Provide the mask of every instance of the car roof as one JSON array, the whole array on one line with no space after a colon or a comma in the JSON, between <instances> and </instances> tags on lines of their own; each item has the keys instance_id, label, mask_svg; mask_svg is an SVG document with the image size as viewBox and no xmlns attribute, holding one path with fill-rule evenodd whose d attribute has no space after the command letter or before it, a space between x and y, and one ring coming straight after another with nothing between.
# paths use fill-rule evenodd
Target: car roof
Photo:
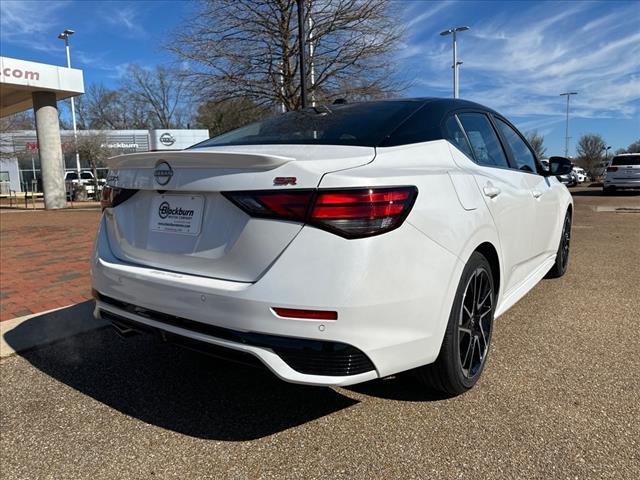
<instances>
[{"instance_id":1,"label":"car roof","mask_svg":"<svg viewBox=\"0 0 640 480\"><path fill-rule=\"evenodd\" d=\"M353 103L396 102L415 102L425 105L429 104L430 107L445 111L467 109L488 111L495 114L500 115L498 112L486 106L469 100L448 98L436 97L411 97L409 98L396 98L373 100L366 102L353 102Z\"/></svg>"}]
</instances>

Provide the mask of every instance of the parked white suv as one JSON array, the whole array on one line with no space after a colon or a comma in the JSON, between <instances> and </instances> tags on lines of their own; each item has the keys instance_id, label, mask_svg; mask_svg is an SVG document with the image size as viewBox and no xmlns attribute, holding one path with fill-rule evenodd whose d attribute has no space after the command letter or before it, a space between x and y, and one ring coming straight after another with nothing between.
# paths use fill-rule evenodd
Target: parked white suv
<instances>
[{"instance_id":1,"label":"parked white suv","mask_svg":"<svg viewBox=\"0 0 640 480\"><path fill-rule=\"evenodd\" d=\"M573 172L576 178L578 183L582 183L586 181L587 177L585 170L580 167L576 166L573 166Z\"/></svg>"},{"instance_id":2,"label":"parked white suv","mask_svg":"<svg viewBox=\"0 0 640 480\"><path fill-rule=\"evenodd\" d=\"M416 368L417 377L440 392L459 394L474 386L486 363L495 318L507 311L545 276L559 277L567 270L573 207L570 193L555 177L572 171L569 160L552 156L548 172L543 169L522 134L497 112L468 101L445 99L407 99L324 106L281 114L216 137L184 151L131 154L110 158L108 184L103 193L103 213L91 269L97 316L112 322L121 335L150 330L180 344L236 359L257 359L283 380L314 385L350 385Z\"/></svg>"},{"instance_id":3,"label":"parked white suv","mask_svg":"<svg viewBox=\"0 0 640 480\"><path fill-rule=\"evenodd\" d=\"M640 153L629 153L627 154L620 154L615 156L606 170L603 186L603 194L609 194L614 193L617 189L640 188Z\"/></svg>"}]
</instances>

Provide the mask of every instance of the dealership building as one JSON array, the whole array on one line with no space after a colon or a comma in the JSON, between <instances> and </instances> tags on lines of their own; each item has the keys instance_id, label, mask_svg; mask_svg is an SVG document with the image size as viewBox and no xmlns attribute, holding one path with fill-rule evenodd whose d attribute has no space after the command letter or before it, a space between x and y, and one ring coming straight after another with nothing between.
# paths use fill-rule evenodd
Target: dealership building
<instances>
[{"instance_id":1,"label":"dealership building","mask_svg":"<svg viewBox=\"0 0 640 480\"><path fill-rule=\"evenodd\" d=\"M78 139L85 135L98 136L113 156L128 153L155 151L181 150L205 140L210 137L207 129L158 129L154 130L139 129L135 130L77 130ZM36 130L22 130L1 134L0 142L4 152L0 167L0 173L4 182L9 184L11 189L17 192L31 190L32 186L32 180L36 180L38 185L42 185L42 169L40 169L38 136ZM73 131L67 130L60 130L62 161L65 171L76 170L74 138ZM81 157L80 161L82 169L89 169L91 164ZM98 169L99 176L104 176L106 169Z\"/></svg>"},{"instance_id":2,"label":"dealership building","mask_svg":"<svg viewBox=\"0 0 640 480\"><path fill-rule=\"evenodd\" d=\"M66 194L57 101L84 94L83 74L81 70L27 61L4 57L0 57L0 116L6 116L33 108L39 148L38 152L41 169L45 208L66 208ZM7 168L1 176L10 176L12 169ZM4 150L2 157L7 157ZM3 151L6 146L2 143Z\"/></svg>"},{"instance_id":3,"label":"dealership building","mask_svg":"<svg viewBox=\"0 0 640 480\"><path fill-rule=\"evenodd\" d=\"M75 158L75 144L73 132L60 131L57 101L84 94L83 72L77 69L33 62L4 57L0 57L0 117L4 117L33 108L35 120L35 130L0 133L0 185L5 189L17 192L31 190L32 180L37 180L37 184L44 194L44 201L46 209L66 207L65 170L77 168ZM113 154L183 149L208 138L208 130L140 130L88 131L78 130L77 135L99 135ZM88 168L88 164L80 157L81 167Z\"/></svg>"}]
</instances>

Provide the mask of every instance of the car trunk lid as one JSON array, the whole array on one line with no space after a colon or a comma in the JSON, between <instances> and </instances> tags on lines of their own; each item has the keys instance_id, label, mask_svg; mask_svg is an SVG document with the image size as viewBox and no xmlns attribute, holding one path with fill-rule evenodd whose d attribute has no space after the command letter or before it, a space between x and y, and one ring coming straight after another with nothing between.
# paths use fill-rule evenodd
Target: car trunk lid
<instances>
[{"instance_id":1,"label":"car trunk lid","mask_svg":"<svg viewBox=\"0 0 640 480\"><path fill-rule=\"evenodd\" d=\"M369 163L373 160L376 150L372 147L309 145L220 147L172 152L154 152L118 156L109 160L109 184L115 187L138 190L133 196L120 205L105 211L108 239L114 254L122 260L164 270L243 282L254 282L279 256L302 228L302 223L250 217L220 193L229 191L316 188L324 174Z\"/></svg>"}]
</instances>

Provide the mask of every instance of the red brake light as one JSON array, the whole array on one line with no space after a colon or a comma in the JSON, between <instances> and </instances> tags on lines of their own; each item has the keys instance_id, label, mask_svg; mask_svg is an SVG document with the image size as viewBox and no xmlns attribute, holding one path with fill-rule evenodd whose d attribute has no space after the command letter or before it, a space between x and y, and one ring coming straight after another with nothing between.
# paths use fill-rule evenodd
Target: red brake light
<instances>
[{"instance_id":1,"label":"red brake light","mask_svg":"<svg viewBox=\"0 0 640 480\"><path fill-rule=\"evenodd\" d=\"M228 192L224 195L251 216L305 222L318 228L324 229L346 238L360 238L385 233L400 226L410 211L417 195L417 187L393 187L389 188L365 188L341 190L290 190L285 192L278 190L249 192Z\"/></svg>"},{"instance_id":2,"label":"red brake light","mask_svg":"<svg viewBox=\"0 0 640 480\"><path fill-rule=\"evenodd\" d=\"M105 185L102 190L100 203L101 203L102 210L115 207L133 196L138 190L132 189L121 188Z\"/></svg>"},{"instance_id":3,"label":"red brake light","mask_svg":"<svg viewBox=\"0 0 640 480\"><path fill-rule=\"evenodd\" d=\"M333 232L339 235L349 238L367 237L390 231L400 226L402 222L410 210L417 194L417 189L413 187L400 187L396 188L384 188L358 189L341 191L319 190L309 217L309 222L313 225Z\"/></svg>"},{"instance_id":4,"label":"red brake light","mask_svg":"<svg viewBox=\"0 0 640 480\"><path fill-rule=\"evenodd\" d=\"M618 168L614 166L610 166L606 168L607 172L615 172L619 169Z\"/></svg>"},{"instance_id":5,"label":"red brake light","mask_svg":"<svg viewBox=\"0 0 640 480\"><path fill-rule=\"evenodd\" d=\"M410 196L410 192L406 190L381 192L373 190L362 192L341 193L320 192L317 197L311 215L315 219L328 218L338 219L343 218L375 218L392 216L401 213L404 207L403 203Z\"/></svg>"},{"instance_id":6,"label":"red brake light","mask_svg":"<svg viewBox=\"0 0 640 480\"><path fill-rule=\"evenodd\" d=\"M336 311L312 310L294 309L277 307L273 307L273 310L278 316L292 318L310 319L321 320L337 320L338 316Z\"/></svg>"},{"instance_id":7,"label":"red brake light","mask_svg":"<svg viewBox=\"0 0 640 480\"><path fill-rule=\"evenodd\" d=\"M102 189L100 202L102 210L113 207L113 199L120 189L105 185Z\"/></svg>"}]
</instances>

